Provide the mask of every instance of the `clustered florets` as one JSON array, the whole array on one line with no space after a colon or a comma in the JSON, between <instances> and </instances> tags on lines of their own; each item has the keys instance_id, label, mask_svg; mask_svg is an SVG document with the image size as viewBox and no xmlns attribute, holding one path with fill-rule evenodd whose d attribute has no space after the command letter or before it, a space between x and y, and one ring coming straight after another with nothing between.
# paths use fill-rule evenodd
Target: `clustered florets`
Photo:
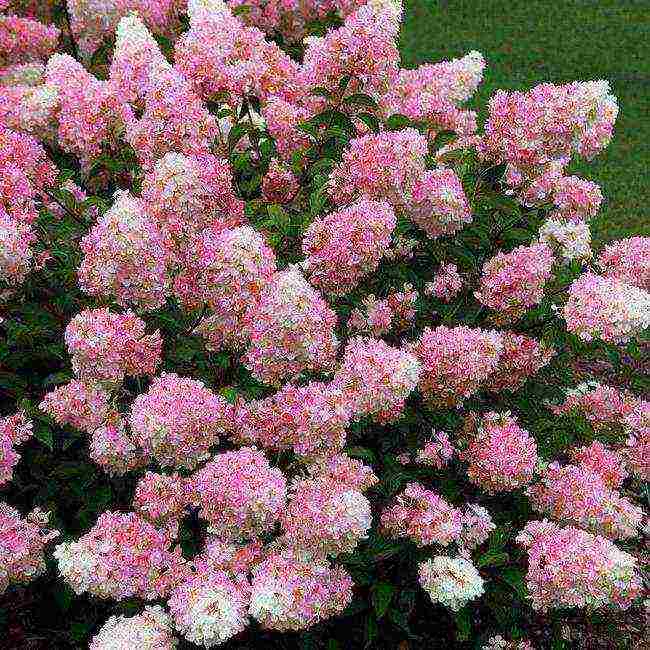
<instances>
[{"instance_id":1,"label":"clustered florets","mask_svg":"<svg viewBox=\"0 0 650 650\"><path fill-rule=\"evenodd\" d=\"M583 266L561 310L568 331L582 340L620 344L650 326L650 237L636 237L612 243L595 257L588 225L604 200L598 185L565 173L573 155L591 158L609 143L618 108L606 81L540 85L527 92L496 92L481 133L475 112L462 107L481 82L486 62L479 53L410 70L400 69L397 41L402 6L390 0L187 1L188 31L180 35L182 3L175 0L68 0L72 36L86 64L104 40L116 35L111 62L101 80L68 54L55 53L58 29L16 16L0 16L0 282L15 292L49 254L36 233L41 211L63 220L67 209L51 192L63 189L88 221L76 277L84 294L112 306L82 309L67 325L64 337L74 377L45 395L39 408L55 422L87 433L90 458L112 476L139 471L129 513L105 511L87 533L53 551L61 576L76 593L114 599L167 600L132 617L112 616L90 642L90 650L174 650L174 632L207 649L241 634L253 617L265 630L302 630L344 611L353 599L353 581L341 561L373 535L372 490L383 477L345 453L348 437L369 426L396 423L420 396L428 410L479 408L489 399L508 399L554 360L551 344L515 330L529 311L553 299L545 292L560 264ZM490 512L478 503L453 504L425 483L425 476L457 471L487 496L518 490L546 520L529 522L516 539L528 554L527 586L534 608L628 606L642 593L636 559L609 541L636 537L644 514L621 490L625 480L650 478L650 404L611 386L581 385L551 410L560 415L582 415L598 434L619 433L617 447L598 440L569 448L561 462L546 462L529 422L503 410L469 414L457 436L434 430L396 460L422 477L395 487L375 522L379 534L435 552L419 565L419 582L433 602L457 611L483 594L485 580L470 557L497 529ZM448 261L450 251L427 261L426 282L415 281L406 261L418 266L427 252L482 218L468 169L475 164L504 169L494 184L524 210L548 210L534 241L481 259L474 269ZM170 304L195 313L186 334L199 335L210 352L230 351L261 388L252 396L229 386L220 395L217 380L177 375L165 364L162 333L147 324ZM45 546L57 535L38 508L26 517L0 502L0 591L43 573ZM9 481L20 458L15 448L31 438L32 422L21 411L0 421L0 485ZM301 156L329 126L311 121L324 111L346 121L327 136L337 142L354 130L340 156L312 175ZM86 191L70 180L57 184L57 171L46 152L58 149L76 158L89 190L119 187L106 210L88 206ZM343 25L305 39L302 61L292 59L267 34L297 45L309 31L309 23L335 12ZM189 512L208 530L204 545L191 559L180 553L179 532ZM108 183L95 164L127 149L136 163ZM461 301L479 303L476 319L452 322ZM529 644L496 637L483 648L529 650ZM380 293L374 280L389 265L398 284ZM243 190L238 175L251 160L261 171ZM297 209L307 178L321 184ZM157 44L159 35L171 40L173 64ZM299 227L301 239L295 242L273 230ZM414 122L406 128L388 127L395 113ZM487 310L494 328L509 324L514 330L486 329L479 315ZM455 138L435 152L432 144L442 131ZM261 224L256 210L264 203L270 217ZM230 10L241 4L250 8L243 19ZM424 313L429 302L443 313Z\"/></svg>"}]
</instances>

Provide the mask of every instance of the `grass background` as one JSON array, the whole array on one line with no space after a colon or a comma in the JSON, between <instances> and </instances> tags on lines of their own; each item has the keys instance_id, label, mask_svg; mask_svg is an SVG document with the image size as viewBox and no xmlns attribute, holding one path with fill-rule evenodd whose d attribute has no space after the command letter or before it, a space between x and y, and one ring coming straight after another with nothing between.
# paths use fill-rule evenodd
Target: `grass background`
<instances>
[{"instance_id":1,"label":"grass background","mask_svg":"<svg viewBox=\"0 0 650 650\"><path fill-rule=\"evenodd\" d=\"M646 0L406 0L401 42L403 65L412 68L422 63L458 57L473 49L482 52L488 64L484 81L472 102L473 108L485 110L488 99L495 89L523 90L542 82L564 83L575 80L607 79L619 101L620 110L613 141L594 161L574 163L569 171L599 183L606 200L593 224L593 235L597 243L637 234L650 235L650 182L648 178L648 164L650 160L650 2Z\"/></svg>"}]
</instances>

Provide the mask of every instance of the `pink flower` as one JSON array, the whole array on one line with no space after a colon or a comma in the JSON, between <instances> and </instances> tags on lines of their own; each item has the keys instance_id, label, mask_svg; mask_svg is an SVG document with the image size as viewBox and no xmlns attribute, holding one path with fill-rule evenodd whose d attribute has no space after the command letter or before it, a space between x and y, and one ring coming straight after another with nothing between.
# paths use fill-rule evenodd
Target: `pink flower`
<instances>
[{"instance_id":1,"label":"pink flower","mask_svg":"<svg viewBox=\"0 0 650 650\"><path fill-rule=\"evenodd\" d=\"M535 440L527 431L518 426L517 421L507 413L500 414L491 412L484 415L475 432L470 435L468 446L460 454L460 458L468 463L467 473L470 481L490 494L514 490L527 484L532 480L538 458Z\"/></svg>"},{"instance_id":2,"label":"pink flower","mask_svg":"<svg viewBox=\"0 0 650 650\"><path fill-rule=\"evenodd\" d=\"M20 411L12 415L0 419L0 486L10 481L13 475L13 470L19 461L20 455L15 451L15 447L24 443L32 436L32 422L26 416L25 411Z\"/></svg>"},{"instance_id":3,"label":"pink flower","mask_svg":"<svg viewBox=\"0 0 650 650\"><path fill-rule=\"evenodd\" d=\"M650 293L650 237L641 237L637 236L615 241L606 246L598 257L598 264L605 277L616 279Z\"/></svg>"},{"instance_id":4,"label":"pink flower","mask_svg":"<svg viewBox=\"0 0 650 650\"><path fill-rule=\"evenodd\" d=\"M619 549L607 539L570 527L563 528L549 521L530 521L516 539L528 552L528 570L526 581L534 609L544 612L552 608L582 607L592 610L610 607L625 609L642 593L641 581L636 571L637 562L634 557Z\"/></svg>"},{"instance_id":5,"label":"pink flower","mask_svg":"<svg viewBox=\"0 0 650 650\"><path fill-rule=\"evenodd\" d=\"M302 248L306 258L304 265L312 283L327 293L338 296L343 295L352 289L365 277L377 270L378 266L390 243L392 233L396 223L396 217L390 206L386 203L362 199L348 207L316 220L308 227L303 239Z\"/></svg>"},{"instance_id":6,"label":"pink flower","mask_svg":"<svg viewBox=\"0 0 650 650\"><path fill-rule=\"evenodd\" d=\"M89 650L110 650L132 648L137 648L141 650L175 650L177 642L173 634L171 620L161 606L151 606L145 608L143 612L132 617L116 616L110 617L95 636L90 641Z\"/></svg>"}]
</instances>

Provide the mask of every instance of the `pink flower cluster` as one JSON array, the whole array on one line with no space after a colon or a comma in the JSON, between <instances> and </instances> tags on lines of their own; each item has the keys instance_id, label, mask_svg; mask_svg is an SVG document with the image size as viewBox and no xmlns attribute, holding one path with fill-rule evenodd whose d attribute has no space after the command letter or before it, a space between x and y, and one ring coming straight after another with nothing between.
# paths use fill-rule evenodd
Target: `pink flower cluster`
<instances>
[{"instance_id":1,"label":"pink flower cluster","mask_svg":"<svg viewBox=\"0 0 650 650\"><path fill-rule=\"evenodd\" d=\"M208 522L210 533L218 535L220 539L236 541L257 536L272 529L285 505L286 495L286 480L281 470L271 468L263 452L251 447L243 447L235 451L217 454L204 466L192 475L188 481L188 489L191 501L200 508L200 517Z\"/></svg>"},{"instance_id":2,"label":"pink flower cluster","mask_svg":"<svg viewBox=\"0 0 650 650\"><path fill-rule=\"evenodd\" d=\"M624 342L639 335L650 326L650 293L644 290L613 277L603 277L587 271L570 284L568 298L563 310L563 315L566 322L567 329L586 341L598 338L611 343Z\"/></svg>"},{"instance_id":3,"label":"pink flower cluster","mask_svg":"<svg viewBox=\"0 0 650 650\"><path fill-rule=\"evenodd\" d=\"M78 270L79 282L82 289L91 295L113 297L120 306L132 306L145 310L157 309L164 304L169 290L167 277L168 255L162 235L156 224L146 213L142 201L124 190L116 194L114 204L98 221L83 239L81 245L84 257Z\"/></svg>"},{"instance_id":4,"label":"pink flower cluster","mask_svg":"<svg viewBox=\"0 0 650 650\"><path fill-rule=\"evenodd\" d=\"M316 371L332 369L339 342L335 334L336 315L320 295L294 267L276 273L261 291L258 304L245 315L244 323L250 338L250 344L242 360L256 378L266 383L277 384L306 370Z\"/></svg>"},{"instance_id":5,"label":"pink flower cluster","mask_svg":"<svg viewBox=\"0 0 650 650\"><path fill-rule=\"evenodd\" d=\"M4 502L0 502L0 594L4 593L11 584L18 583L27 583L46 571L45 550L50 541L59 535L58 531L47 528L48 516L37 508L23 518L18 511Z\"/></svg>"},{"instance_id":6,"label":"pink flower cluster","mask_svg":"<svg viewBox=\"0 0 650 650\"><path fill-rule=\"evenodd\" d=\"M424 397L433 404L456 405L477 392L489 377L497 368L503 348L503 336L495 331L485 331L462 326L451 328L439 326L433 329L425 328L420 337L411 347L412 352L420 362L422 367L419 388Z\"/></svg>"},{"instance_id":7,"label":"pink flower cluster","mask_svg":"<svg viewBox=\"0 0 650 650\"><path fill-rule=\"evenodd\" d=\"M20 445L27 441L32 435L32 422L28 419L23 411L11 415L0 419L0 486L10 481L13 475L13 470L19 461L20 455L16 452L15 447Z\"/></svg>"},{"instance_id":8,"label":"pink flower cluster","mask_svg":"<svg viewBox=\"0 0 650 650\"><path fill-rule=\"evenodd\" d=\"M633 556L619 549L609 540L572 527L563 528L553 523L545 521L530 521L516 539L528 551L528 570L526 582L534 609L544 612L552 608L564 608L579 607L591 610L610 608L626 609L642 592L642 583L637 571L637 561Z\"/></svg>"},{"instance_id":9,"label":"pink flower cluster","mask_svg":"<svg viewBox=\"0 0 650 650\"><path fill-rule=\"evenodd\" d=\"M306 231L302 241L302 249L306 257L304 267L312 283L327 293L336 296L343 295L351 290L365 277L377 270L380 262L390 243L392 233L396 223L396 218L392 209L387 203L362 199L350 206L314 221Z\"/></svg>"},{"instance_id":10,"label":"pink flower cluster","mask_svg":"<svg viewBox=\"0 0 650 650\"><path fill-rule=\"evenodd\" d=\"M278 552L271 555L254 569L252 580L252 592L249 613L266 629L281 631L306 629L320 621L340 614L352 601L352 579L342 567L331 568L326 561L311 558L302 559L293 552Z\"/></svg>"},{"instance_id":11,"label":"pink flower cluster","mask_svg":"<svg viewBox=\"0 0 650 650\"><path fill-rule=\"evenodd\" d=\"M77 541L63 543L57 546L54 552L60 574L77 595L87 592L100 598L111 598L117 600L134 597L150 600L155 600L168 594L169 590L181 579L186 570L179 546L171 551L171 538L134 513L104 512L98 519L94 527Z\"/></svg>"},{"instance_id":12,"label":"pink flower cluster","mask_svg":"<svg viewBox=\"0 0 650 650\"><path fill-rule=\"evenodd\" d=\"M219 437L228 430L232 416L232 407L221 397L216 395L200 381L181 377L173 373L163 373L153 381L148 391L138 396L131 405L129 420L133 438L138 446L163 466L182 467L191 469L210 456L210 448L218 443Z\"/></svg>"},{"instance_id":13,"label":"pink flower cluster","mask_svg":"<svg viewBox=\"0 0 650 650\"><path fill-rule=\"evenodd\" d=\"M389 333L394 330L400 331L407 328L416 317L419 294L410 284L405 283L402 291L391 292L386 298L378 300L373 294L369 294L362 300L363 308L355 308L351 313L347 324L349 330L378 337Z\"/></svg>"},{"instance_id":14,"label":"pink flower cluster","mask_svg":"<svg viewBox=\"0 0 650 650\"><path fill-rule=\"evenodd\" d=\"M59 36L59 29L53 25L46 25L36 20L14 15L1 15L0 20L0 67L16 64L38 62L47 59L56 49Z\"/></svg>"},{"instance_id":15,"label":"pink flower cluster","mask_svg":"<svg viewBox=\"0 0 650 650\"><path fill-rule=\"evenodd\" d=\"M528 379L536 374L542 368L548 365L555 354L554 349L545 344L531 337L517 334L513 332L505 331L502 338L503 348L497 367L488 379L486 389L491 392L497 393L506 390L514 392L521 388Z\"/></svg>"},{"instance_id":16,"label":"pink flower cluster","mask_svg":"<svg viewBox=\"0 0 650 650\"><path fill-rule=\"evenodd\" d=\"M650 237L644 237L636 236L610 243L600 253L597 262L604 276L608 278L616 279L650 293Z\"/></svg>"},{"instance_id":17,"label":"pink flower cluster","mask_svg":"<svg viewBox=\"0 0 650 650\"><path fill-rule=\"evenodd\" d=\"M239 405L236 410L235 436L238 442L249 444L258 444L268 449L275 450L292 449L297 455L313 458L338 452L344 447L346 438L346 428L350 419L350 415L346 395L334 385L316 382L311 382L304 386L299 386L289 383L268 398Z\"/></svg>"},{"instance_id":18,"label":"pink flower cluster","mask_svg":"<svg viewBox=\"0 0 650 650\"><path fill-rule=\"evenodd\" d=\"M544 244L534 244L530 246L521 246L508 253L499 252L484 264L479 289L474 295L483 305L499 312L498 317L506 321L516 320L525 312L542 301L544 286L552 275L553 257L551 250Z\"/></svg>"},{"instance_id":19,"label":"pink flower cluster","mask_svg":"<svg viewBox=\"0 0 650 650\"><path fill-rule=\"evenodd\" d=\"M378 339L353 337L348 340L341 365L334 375L334 383L345 395L353 419L368 416L380 422L389 422L398 418L404 408L405 400L416 387L420 373L420 365L415 356L407 351L394 348Z\"/></svg>"},{"instance_id":20,"label":"pink flower cluster","mask_svg":"<svg viewBox=\"0 0 650 650\"><path fill-rule=\"evenodd\" d=\"M96 428L85 429L92 431L89 448L89 457L110 475L116 475L120 476L128 472L139 468L147 464L150 459L138 448L127 430L126 424L119 416Z\"/></svg>"},{"instance_id":21,"label":"pink flower cluster","mask_svg":"<svg viewBox=\"0 0 650 650\"><path fill-rule=\"evenodd\" d=\"M91 310L85 310L73 318L66 328L64 337L67 348L72 360L72 367L75 374L81 381L109 385L121 384L126 376L153 375L160 361L162 345L162 339L159 331L146 336L146 324L131 311L122 314L114 313L105 308Z\"/></svg>"},{"instance_id":22,"label":"pink flower cluster","mask_svg":"<svg viewBox=\"0 0 650 650\"><path fill-rule=\"evenodd\" d=\"M643 517L643 511L613 489L607 486L600 474L592 471L586 464L561 466L557 463L552 463L540 475L539 481L527 489L527 494L534 509L558 521L575 525L595 533L601 534L614 539L622 539L636 536Z\"/></svg>"},{"instance_id":23,"label":"pink flower cluster","mask_svg":"<svg viewBox=\"0 0 650 650\"><path fill-rule=\"evenodd\" d=\"M432 436L417 453L416 462L423 465L430 466L440 470L446 467L455 453L455 449L451 443L447 434L443 432L434 432Z\"/></svg>"},{"instance_id":24,"label":"pink flower cluster","mask_svg":"<svg viewBox=\"0 0 650 650\"><path fill-rule=\"evenodd\" d=\"M456 265L452 263L447 263L442 265L433 278L432 281L426 284L424 291L426 295L432 295L444 302L450 302L462 290L463 282Z\"/></svg>"},{"instance_id":25,"label":"pink flower cluster","mask_svg":"<svg viewBox=\"0 0 650 650\"><path fill-rule=\"evenodd\" d=\"M489 116L484 128L485 134L478 148L484 157L498 164L507 163L506 178L511 185L519 185L524 179L534 179L544 173L548 164L567 161L575 152L589 160L606 147L612 136L614 123L618 113L618 108L615 97L610 94L609 84L603 80L556 85L548 83L538 85L527 93L496 91L489 103Z\"/></svg>"},{"instance_id":26,"label":"pink flower cluster","mask_svg":"<svg viewBox=\"0 0 650 650\"><path fill-rule=\"evenodd\" d=\"M462 513L445 501L442 497L418 483L409 483L403 492L396 497L394 504L388 507L381 515L381 525L384 531L393 537L410 537L419 547L434 544L446 546L455 541L460 537L462 530Z\"/></svg>"},{"instance_id":27,"label":"pink flower cluster","mask_svg":"<svg viewBox=\"0 0 650 650\"><path fill-rule=\"evenodd\" d=\"M538 459L535 439L525 430L518 425L516 419L508 413L501 414L490 412L483 416L475 431L471 434L466 448L459 454L461 459L468 463L467 473L469 480L490 494L514 490L527 484L532 480Z\"/></svg>"}]
</instances>

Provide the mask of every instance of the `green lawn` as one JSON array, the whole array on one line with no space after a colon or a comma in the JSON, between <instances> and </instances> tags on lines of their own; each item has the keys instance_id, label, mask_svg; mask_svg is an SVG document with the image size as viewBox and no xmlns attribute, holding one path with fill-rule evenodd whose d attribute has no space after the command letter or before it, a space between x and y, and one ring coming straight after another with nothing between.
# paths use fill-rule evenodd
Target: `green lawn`
<instances>
[{"instance_id":1,"label":"green lawn","mask_svg":"<svg viewBox=\"0 0 650 650\"><path fill-rule=\"evenodd\" d=\"M650 235L650 183L647 177L650 154L650 1L641 0L406 0L406 14L402 34L403 65L413 68L421 63L457 57L472 49L482 52L488 63L484 81L473 104L484 108L489 97L495 89L524 89L545 81L560 83L576 80L608 79L619 101L620 111L614 139L609 148L591 163L580 163L571 168L574 172L601 184L606 201L594 225L594 237L601 242L634 234Z\"/></svg>"}]
</instances>

